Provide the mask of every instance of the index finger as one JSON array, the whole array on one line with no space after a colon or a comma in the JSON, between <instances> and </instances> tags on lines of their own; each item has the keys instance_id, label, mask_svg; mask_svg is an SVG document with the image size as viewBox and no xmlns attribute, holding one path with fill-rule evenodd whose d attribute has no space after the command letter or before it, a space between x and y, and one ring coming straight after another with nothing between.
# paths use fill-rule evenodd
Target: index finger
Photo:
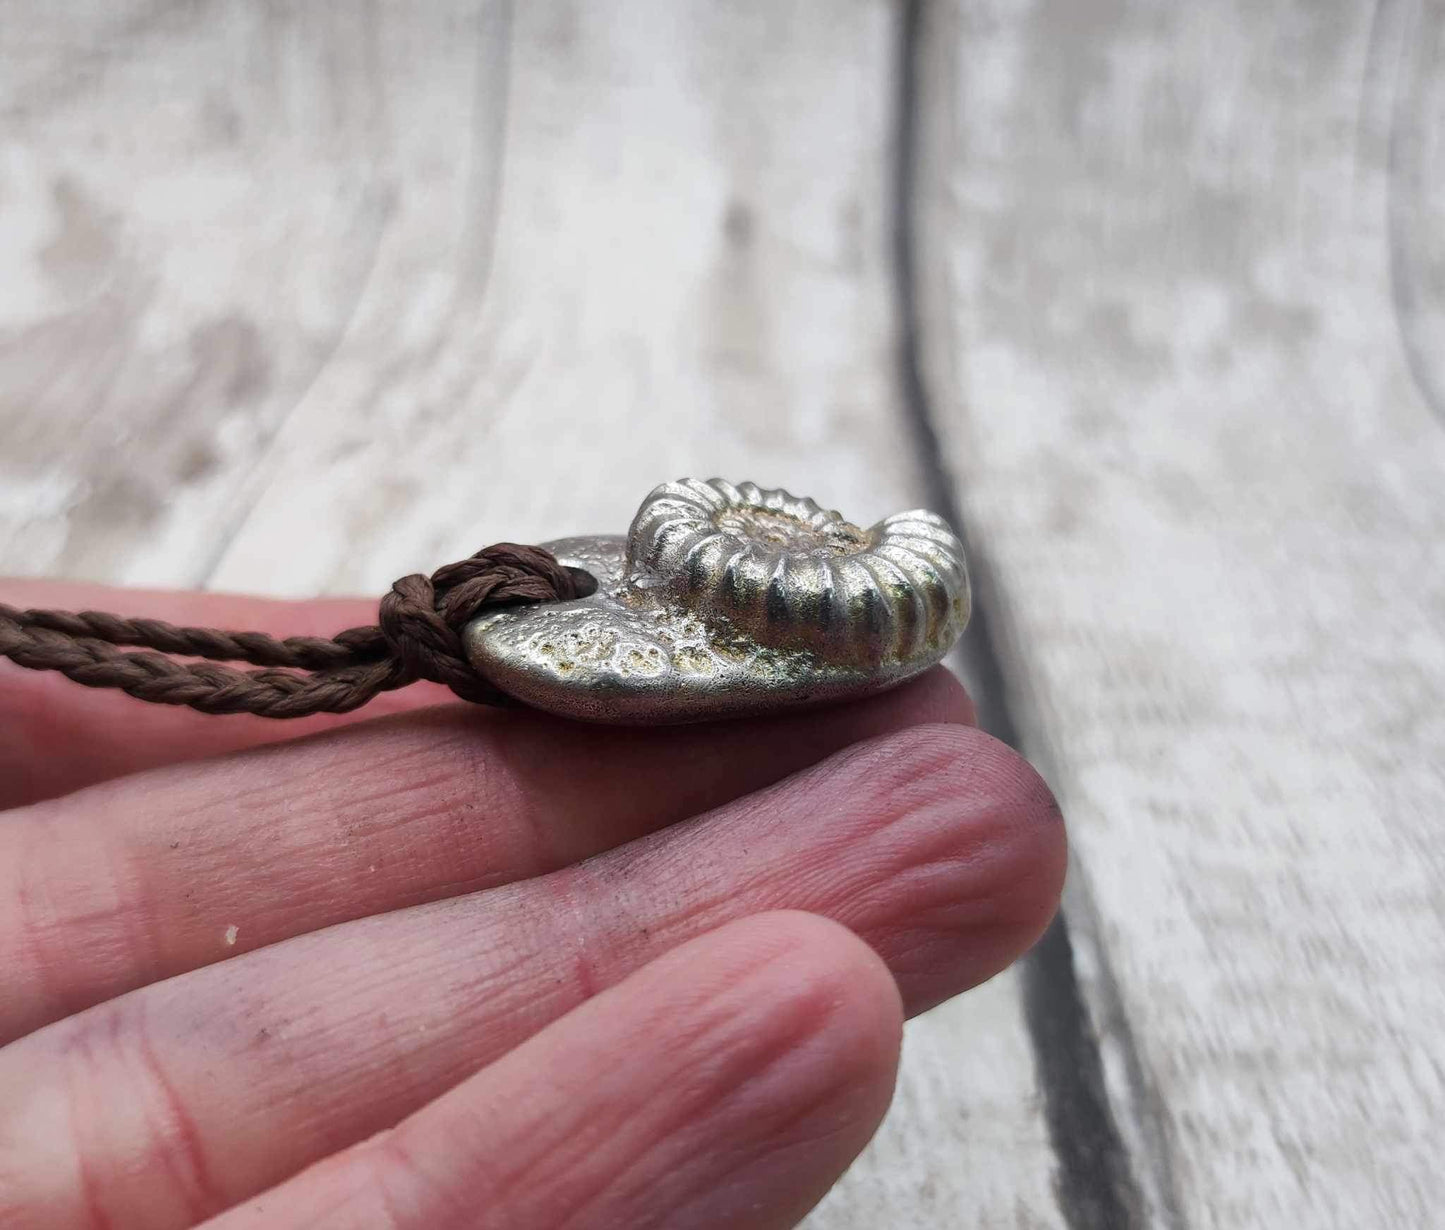
<instances>
[{"instance_id":1,"label":"index finger","mask_svg":"<svg viewBox=\"0 0 1445 1230\"><path fill-rule=\"evenodd\" d=\"M55 673L26 670L0 658L0 810L35 802L143 769L205 757L330 729L364 717L375 717L455 699L447 689L426 682L380 696L363 711L342 715L324 714L283 722L247 715L207 718L188 709L142 703L119 691L85 688ZM376 622L375 600L338 598L292 601L226 594L118 589L89 583L42 580L0 581L0 600L20 608L98 609L186 624L259 631L277 635L332 635L345 628Z\"/></svg>"}]
</instances>

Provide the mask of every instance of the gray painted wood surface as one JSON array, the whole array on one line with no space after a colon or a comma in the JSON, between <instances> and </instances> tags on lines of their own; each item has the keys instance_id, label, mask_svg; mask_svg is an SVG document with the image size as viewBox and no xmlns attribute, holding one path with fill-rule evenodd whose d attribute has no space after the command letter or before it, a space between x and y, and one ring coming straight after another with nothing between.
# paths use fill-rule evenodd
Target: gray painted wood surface
<instances>
[{"instance_id":1,"label":"gray painted wood surface","mask_svg":"<svg viewBox=\"0 0 1445 1230\"><path fill-rule=\"evenodd\" d=\"M961 3L931 14L919 226L929 259L927 337L941 433L976 544L1010 700L1023 741L1061 791L1076 855L1067 902L1095 1021L1104 1026L1105 1075L1149 1224L1195 1226L1423 1226L1440 1224L1445 956L1440 831L1445 815L1445 424L1441 412L1445 8L1426 3Z\"/></svg>"},{"instance_id":2,"label":"gray painted wood surface","mask_svg":"<svg viewBox=\"0 0 1445 1230\"><path fill-rule=\"evenodd\" d=\"M965 667L1061 793L1076 841L1066 920L1035 961L911 1025L897 1102L878 1140L808 1224L815 1227L1430 1226L1445 1193L1428 1144L1441 1136L1445 931L1435 830L1445 809L1445 396L1442 373L1441 10L1437 0L1362 5L1301 0L957 0L957 4L747 3L150 4L0 0L0 570L282 593L365 591L491 540L619 529L655 480L693 472L776 482L866 519L927 499L958 503L976 553L991 645L975 637Z\"/></svg>"}]
</instances>

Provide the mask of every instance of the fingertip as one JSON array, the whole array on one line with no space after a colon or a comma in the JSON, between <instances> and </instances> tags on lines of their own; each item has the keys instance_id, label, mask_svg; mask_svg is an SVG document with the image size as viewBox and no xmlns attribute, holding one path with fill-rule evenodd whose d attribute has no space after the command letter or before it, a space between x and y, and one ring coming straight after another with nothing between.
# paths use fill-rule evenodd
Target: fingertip
<instances>
[{"instance_id":1,"label":"fingertip","mask_svg":"<svg viewBox=\"0 0 1445 1230\"><path fill-rule=\"evenodd\" d=\"M777 910L755 915L727 925L714 935L714 940L756 951L775 1013L791 1033L790 1016L837 1061L835 1071L848 1071L846 1083L856 1086L859 1077L870 1075L886 1076L890 1089L902 1036L903 1005L895 980L881 956L846 926L823 916L796 910Z\"/></svg>"},{"instance_id":2,"label":"fingertip","mask_svg":"<svg viewBox=\"0 0 1445 1230\"><path fill-rule=\"evenodd\" d=\"M946 665L938 665L924 674L915 685L928 706L928 714L925 721L976 726L978 721L975 703L961 680Z\"/></svg>"},{"instance_id":3,"label":"fingertip","mask_svg":"<svg viewBox=\"0 0 1445 1230\"><path fill-rule=\"evenodd\" d=\"M903 1005L896 983L880 956L845 926L820 916L798 911L774 911L739 920L701 938L709 962L725 967L737 959L747 970L732 988L738 1000L751 1006L733 1009L727 1027L712 1039L721 1051L735 1050L726 1093L698 1123L699 1137L709 1139L712 1158L675 1193L675 1224L717 1226L792 1226L821 1198L877 1131L892 1100L902 1038Z\"/></svg>"},{"instance_id":4,"label":"fingertip","mask_svg":"<svg viewBox=\"0 0 1445 1230\"><path fill-rule=\"evenodd\" d=\"M858 747L803 800L807 806L826 810L846 806L855 823L835 828L830 839L880 887L861 898L839 897L838 907L827 911L874 941L898 980L908 1014L915 1014L993 976L1024 953L1040 936L1057 909L1067 862L1067 843L1057 804L1042 777L1016 751L977 729L953 724L931 724L893 733Z\"/></svg>"},{"instance_id":5,"label":"fingertip","mask_svg":"<svg viewBox=\"0 0 1445 1230\"><path fill-rule=\"evenodd\" d=\"M996 868L999 890L994 901L996 923L1010 952L1006 964L1034 945L1058 910L1068 863L1068 839L1062 811L1050 787L1037 768L1011 747L982 732L971 732L970 742L975 744L974 787L995 801L990 815L996 831L999 856Z\"/></svg>"}]
</instances>

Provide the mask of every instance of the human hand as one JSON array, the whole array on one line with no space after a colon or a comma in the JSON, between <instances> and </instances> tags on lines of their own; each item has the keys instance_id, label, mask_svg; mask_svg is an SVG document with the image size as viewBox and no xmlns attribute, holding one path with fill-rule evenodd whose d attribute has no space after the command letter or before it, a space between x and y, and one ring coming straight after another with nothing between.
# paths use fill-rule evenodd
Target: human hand
<instances>
[{"instance_id":1,"label":"human hand","mask_svg":"<svg viewBox=\"0 0 1445 1230\"><path fill-rule=\"evenodd\" d=\"M10 667L0 675L0 862L0 1227L146 1227L311 1228L775 1227L793 1225L834 1182L876 1128L891 1095L902 1020L1000 971L1036 938L1056 907L1064 866L1064 834L1046 786L1016 754L974 729L963 689L943 670L862 704L741 723L644 731L576 726L529 713L419 707L439 696L424 686L385 700L390 716L277 723L170 711ZM17 581L3 591L13 605L120 608L184 622L324 633L368 618L361 603L282 604L206 595L145 596Z\"/></svg>"}]
</instances>

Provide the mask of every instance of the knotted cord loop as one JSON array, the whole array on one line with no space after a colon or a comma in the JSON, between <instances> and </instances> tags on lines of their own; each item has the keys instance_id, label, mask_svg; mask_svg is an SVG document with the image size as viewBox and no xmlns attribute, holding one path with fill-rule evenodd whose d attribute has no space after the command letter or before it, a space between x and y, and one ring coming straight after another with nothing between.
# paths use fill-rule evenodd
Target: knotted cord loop
<instances>
[{"instance_id":1,"label":"knotted cord loop","mask_svg":"<svg viewBox=\"0 0 1445 1230\"><path fill-rule=\"evenodd\" d=\"M424 679L444 684L464 700L495 705L514 703L469 666L461 639L464 626L482 611L520 604L565 600L591 593L590 578L566 569L545 549L503 542L426 576L416 573L399 579L379 603L379 625L348 629L331 638L305 637L274 638L263 633L176 626L159 620L133 619L92 611L21 610L0 604L0 655L28 669L59 671L84 686L119 689L150 702L188 706L207 713L249 713L278 718L353 711L380 693ZM245 662L262 669L241 671L218 662ZM139 648L142 652L122 652L117 646Z\"/></svg>"},{"instance_id":2,"label":"knotted cord loop","mask_svg":"<svg viewBox=\"0 0 1445 1230\"><path fill-rule=\"evenodd\" d=\"M485 609L579 597L578 581L546 551L504 542L484 549L468 559L440 568L429 577L417 573L399 579L381 601L379 611L380 630L397 662L408 677L442 683L463 699L488 704L510 704L507 696L476 674L465 657L461 635L466 624Z\"/></svg>"}]
</instances>

